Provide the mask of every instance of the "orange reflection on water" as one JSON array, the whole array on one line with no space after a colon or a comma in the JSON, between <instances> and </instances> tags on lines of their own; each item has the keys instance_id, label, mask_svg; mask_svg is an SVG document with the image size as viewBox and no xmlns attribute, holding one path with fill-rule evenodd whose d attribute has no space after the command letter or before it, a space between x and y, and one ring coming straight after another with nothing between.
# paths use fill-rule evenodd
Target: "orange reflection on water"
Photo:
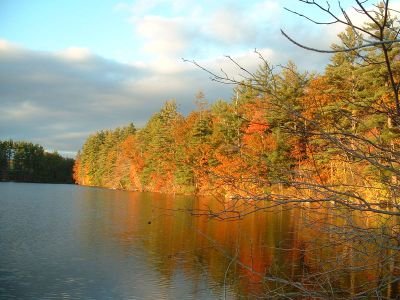
<instances>
[{"instance_id":1,"label":"orange reflection on water","mask_svg":"<svg viewBox=\"0 0 400 300\"><path fill-rule=\"evenodd\" d=\"M319 287L314 287L315 273L325 282L320 283L322 289L329 285L337 287L339 291L348 290L355 295L362 285L377 285L383 270L374 268L379 262L377 257L368 257L362 253L374 253L374 244L360 244L356 237L352 239L344 238L338 230L348 223L349 231L345 234L353 234L350 229L356 224L360 228L369 219L356 216L345 218L341 215L331 215L329 209L324 208L304 209L299 208L287 209L279 207L266 211L260 211L235 221L223 221L203 215L197 216L191 215L190 211L215 211L224 209L224 202L219 202L209 196L198 199L186 196L171 196L150 193L114 192L114 200L107 203L106 216L114 226L113 231L107 234L128 252L139 248L146 252L146 261L152 269L157 270L166 282L174 280L174 275L180 272L195 283L205 278L216 289L227 289L243 296L260 296L279 288L281 292L289 292L296 288L288 284L283 284L274 278L283 278L291 282L297 282L312 290ZM331 230L337 226L338 231Z\"/></svg>"}]
</instances>

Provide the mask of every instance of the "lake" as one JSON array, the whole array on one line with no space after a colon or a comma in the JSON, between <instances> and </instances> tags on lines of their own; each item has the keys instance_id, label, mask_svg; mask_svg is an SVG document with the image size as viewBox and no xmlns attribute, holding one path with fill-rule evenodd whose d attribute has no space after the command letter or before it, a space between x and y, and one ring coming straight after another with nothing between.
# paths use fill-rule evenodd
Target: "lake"
<instances>
[{"instance_id":1,"label":"lake","mask_svg":"<svg viewBox=\"0 0 400 300\"><path fill-rule=\"evenodd\" d=\"M222 221L204 216L193 216L187 211L195 209L222 209L227 204L208 197L201 198L111 190L70 185L28 184L24 183L0 183L0 299L227 299L250 298L264 295L283 283L270 278L298 278L309 272L312 264L305 254L309 241L317 238L309 229L320 223L308 224L303 209L286 209L280 207L251 214L242 220ZM343 271L340 287L353 289L355 280L361 285L374 278L374 272L358 274ZM331 251L318 250L319 258L327 256ZM321 219L325 214L319 213Z\"/></svg>"}]
</instances>

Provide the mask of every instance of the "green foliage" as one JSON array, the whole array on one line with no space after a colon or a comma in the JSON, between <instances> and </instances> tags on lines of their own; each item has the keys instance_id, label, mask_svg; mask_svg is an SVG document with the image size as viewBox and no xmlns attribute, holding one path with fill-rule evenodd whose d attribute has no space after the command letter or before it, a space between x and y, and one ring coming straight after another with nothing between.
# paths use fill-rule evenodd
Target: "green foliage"
<instances>
[{"instance_id":1,"label":"green foliage","mask_svg":"<svg viewBox=\"0 0 400 300\"><path fill-rule=\"evenodd\" d=\"M130 136L135 135L137 130L131 122L129 125L124 127L113 130L100 131L88 137L79 154L79 162L80 164L75 176L79 178L85 178L85 183L89 185L102 186L108 186L115 182L115 170L117 166L117 162L120 152L119 148L121 143L126 140ZM127 178L127 174L124 174L124 178L117 184L122 185L126 185L128 180Z\"/></svg>"},{"instance_id":2,"label":"green foliage","mask_svg":"<svg viewBox=\"0 0 400 300\"><path fill-rule=\"evenodd\" d=\"M54 183L72 183L72 168L74 163L73 159L64 158L57 153L51 153L45 152L42 146L22 141L15 141L9 140L7 141L0 141L0 180L5 181L35 182Z\"/></svg>"},{"instance_id":3,"label":"green foliage","mask_svg":"<svg viewBox=\"0 0 400 300\"><path fill-rule=\"evenodd\" d=\"M368 179L388 177L387 172L379 172L379 164L389 165L389 174L393 164L391 155L381 149L391 149L399 144L399 130L392 125L393 100L382 56L382 50L378 47L367 47L359 51L341 52L333 55L322 76L299 71L292 61L278 70L263 60L258 70L248 78L238 83L234 89L231 101L218 100L209 106L202 92L196 96L197 110L184 117L179 113L176 101L167 101L161 109L150 118L145 127L137 131L133 124L110 131L101 131L89 137L83 147L79 159L78 177L85 179L81 182L92 185L128 187L133 185L132 180L139 179L142 190L163 191L177 191L200 190L202 185L209 189L229 190L233 186L240 186L241 180L248 182L240 189L245 190L254 182L288 182L304 178L305 174L314 180L336 180L342 176L345 183L349 172L353 175L353 168ZM331 47L338 50L362 45L364 38L349 27L339 35L340 43ZM398 45L390 45L389 56L394 61L393 69L395 76L400 76L400 63L395 63L400 51ZM130 149L121 149L127 139L134 136L135 140ZM273 187L258 186L258 191L273 190ZM5 153L0 158L0 165L4 165ZM392 35L394 31L388 31L387 35ZM370 166L372 157L374 166Z\"/></svg>"},{"instance_id":4,"label":"green foliage","mask_svg":"<svg viewBox=\"0 0 400 300\"><path fill-rule=\"evenodd\" d=\"M168 167L168 162L174 161L176 152L174 138L172 135L173 128L176 123L181 117L177 110L177 106L175 101L167 101L160 111L152 116L148 123L146 124L145 128L138 133L141 144L141 151L146 153L144 169L141 176L142 184L145 185L149 184L151 176L157 174L156 176L164 176L167 172L172 171Z\"/></svg>"}]
</instances>

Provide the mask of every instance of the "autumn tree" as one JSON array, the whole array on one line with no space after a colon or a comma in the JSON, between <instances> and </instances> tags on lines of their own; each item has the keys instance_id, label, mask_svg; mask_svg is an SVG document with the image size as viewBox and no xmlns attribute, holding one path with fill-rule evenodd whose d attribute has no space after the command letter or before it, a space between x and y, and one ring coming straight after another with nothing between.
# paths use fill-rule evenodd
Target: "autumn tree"
<instances>
[{"instance_id":1,"label":"autumn tree","mask_svg":"<svg viewBox=\"0 0 400 300\"><path fill-rule=\"evenodd\" d=\"M317 9L331 19L325 22L317 21L299 11L287 10L316 24L341 24L347 27L339 36L340 43L332 46L332 50L322 50L303 45L282 31L283 35L296 45L311 51L334 54L324 75L310 79L299 74L290 65L281 67L280 73L273 67L267 68L266 83L231 57L227 58L248 78L239 82L225 73L215 73L192 61L197 66L209 73L213 80L225 84L234 84L259 91L265 100L266 122L276 145L275 150L267 155L269 171L264 179L256 175L252 180L262 182L266 185L281 185L280 189L268 189L236 195L244 201L252 200L254 211L277 205L295 204L307 208L309 225L329 233L324 247L337 249L320 263L313 264L315 272L298 279L285 280L278 276L268 277L264 280L277 282L284 291L285 284L296 288L295 297L348 298L379 297L393 298L399 293L400 269L398 249L399 186L398 179L400 170L399 141L399 126L400 122L398 60L398 20L390 15L395 12L386 0L372 6L366 1L354 1L354 13L362 15L368 21L364 25L354 22L350 13L341 7L335 8L328 2L298 0L303 4ZM236 218L252 211L241 212L242 206L231 206L231 211L238 214L227 214L226 210L207 212L211 217ZM376 275L367 285L358 284L353 278L369 269L372 264ZM339 284L340 274L352 274L349 286ZM304 250L311 259L320 260L311 243L308 250ZM321 219L311 213L317 208L328 216L321 225ZM331 272L324 266L329 261L336 261L330 267ZM269 66L258 52L262 65ZM371 218L370 222L359 222L363 219ZM343 247L337 247L335 241L339 241ZM233 174L225 179L230 183Z\"/></svg>"},{"instance_id":2,"label":"autumn tree","mask_svg":"<svg viewBox=\"0 0 400 300\"><path fill-rule=\"evenodd\" d=\"M268 210L276 206L288 209L294 206L302 210L303 224L310 237L299 245L301 275L283 277L278 266L268 273L261 276L272 288L266 296L287 296L301 298L393 298L399 293L400 261L398 251L399 219L400 127L398 22L387 0L371 6L365 1L355 0L353 11L368 20L366 24L358 24L352 20L352 15L340 6L335 8L328 2L298 0L306 6L315 8L331 19L324 22L314 20L301 12L287 10L316 24L343 24L344 30L330 50L317 49L304 45L282 32L290 41L310 51L331 53L332 58L322 75L299 71L293 62L275 67L256 51L260 61L260 68L253 73L230 57L226 57L239 69L244 80L238 81L224 73L215 73L192 61L198 67L209 73L216 82L235 85L230 101L218 100L208 106L202 93L197 96L198 109L185 117L178 112L177 104L173 101L166 102L159 112L155 113L141 130L118 129L111 131L101 131L89 137L83 147L75 167L81 183L108 187L163 192L193 192L219 195L225 205L222 211L196 210L192 213L205 214L213 218L236 220L260 210ZM368 274L369 281L356 280Z\"/></svg>"}]
</instances>

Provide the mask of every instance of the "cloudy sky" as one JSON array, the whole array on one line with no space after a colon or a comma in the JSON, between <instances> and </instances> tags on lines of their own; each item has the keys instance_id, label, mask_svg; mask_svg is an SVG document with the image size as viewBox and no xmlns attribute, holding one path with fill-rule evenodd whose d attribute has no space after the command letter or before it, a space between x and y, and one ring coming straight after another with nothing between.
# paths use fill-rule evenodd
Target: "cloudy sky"
<instances>
[{"instance_id":1,"label":"cloudy sky","mask_svg":"<svg viewBox=\"0 0 400 300\"><path fill-rule=\"evenodd\" d=\"M210 69L218 71L221 67L232 75L240 73L223 57L228 54L250 69L255 69L259 61L253 52L256 47L271 63L278 64L293 60L303 69L322 71L330 56L310 53L291 44L280 33L281 27L298 40L307 44L327 48L334 41L340 28L315 26L283 9L289 7L323 21L328 19L296 0L240 0L236 1L218 0L143 0L122 2L117 0L35 0L0 0L0 139L26 140L41 144L48 150L56 150L65 155L74 155L89 134L102 129L114 128L132 122L139 127L169 99L176 99L183 114L193 109L195 96L198 91L203 91L208 101L212 102L219 98L230 100L232 88L210 81L207 74L190 64L183 62L182 58L195 60ZM347 9L352 1L342 1L342 5Z\"/></svg>"}]
</instances>

